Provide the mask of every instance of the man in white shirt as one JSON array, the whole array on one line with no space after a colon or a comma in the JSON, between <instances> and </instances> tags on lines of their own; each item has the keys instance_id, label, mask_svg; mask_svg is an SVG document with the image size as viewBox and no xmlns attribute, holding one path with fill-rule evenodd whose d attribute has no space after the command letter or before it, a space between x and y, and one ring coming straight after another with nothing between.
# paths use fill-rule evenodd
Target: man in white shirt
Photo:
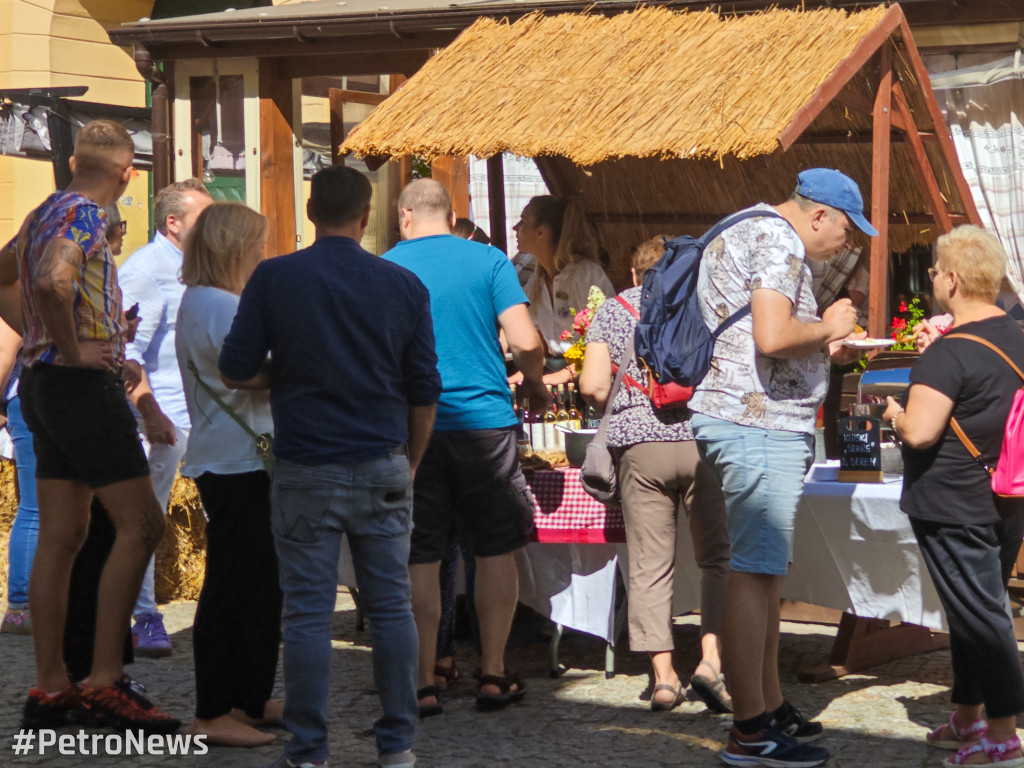
<instances>
[{"instance_id":1,"label":"man in white shirt","mask_svg":"<svg viewBox=\"0 0 1024 768\"><path fill-rule=\"evenodd\" d=\"M178 309L185 288L178 279L182 261L182 246L188 231L200 213L213 200L200 180L193 178L169 185L158 193L153 206L157 232L152 242L132 254L118 273L126 308L138 303L139 326L134 341L126 347L126 360L142 369L142 382L129 396L139 415L155 493L166 514L170 493L186 445L190 424L175 352L175 328ZM133 641L136 655L150 657L169 656L172 648L155 601L154 562L151 557L134 611Z\"/></svg>"}]
</instances>

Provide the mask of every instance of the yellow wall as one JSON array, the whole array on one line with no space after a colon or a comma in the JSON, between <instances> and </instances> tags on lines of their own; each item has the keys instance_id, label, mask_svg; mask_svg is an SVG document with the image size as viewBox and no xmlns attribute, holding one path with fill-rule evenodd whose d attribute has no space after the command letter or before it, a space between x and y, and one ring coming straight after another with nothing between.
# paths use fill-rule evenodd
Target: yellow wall
<instances>
[{"instance_id":1,"label":"yellow wall","mask_svg":"<svg viewBox=\"0 0 1024 768\"><path fill-rule=\"evenodd\" d=\"M151 14L153 0L0 0L0 88L56 87L86 85L89 89L83 100L129 106L145 106L145 86L134 65L130 51L110 44L106 29ZM48 161L0 157L0 244L9 239L27 214L54 189L52 167ZM145 243L148 226L147 174L142 174L130 184L122 203L122 215L128 222L125 254Z\"/></svg>"}]
</instances>

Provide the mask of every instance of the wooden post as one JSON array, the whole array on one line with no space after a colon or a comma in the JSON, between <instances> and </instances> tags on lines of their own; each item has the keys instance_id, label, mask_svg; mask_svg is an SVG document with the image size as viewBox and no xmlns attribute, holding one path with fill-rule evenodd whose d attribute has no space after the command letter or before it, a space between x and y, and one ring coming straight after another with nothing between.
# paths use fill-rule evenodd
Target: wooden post
<instances>
[{"instance_id":1,"label":"wooden post","mask_svg":"<svg viewBox=\"0 0 1024 768\"><path fill-rule=\"evenodd\" d=\"M901 86L898 82L893 85L893 103L897 113L902 115L904 121L907 125L906 133L910 150L909 154L924 198L936 222L944 233L950 231L953 226L951 216L942 195L932 167L928 159L924 145L913 120L913 116Z\"/></svg>"},{"instance_id":2,"label":"wooden post","mask_svg":"<svg viewBox=\"0 0 1024 768\"><path fill-rule=\"evenodd\" d=\"M443 156L435 159L432 164L431 176L446 187L451 197L453 209L457 217L463 218L469 216L469 185L468 162L466 158L451 156Z\"/></svg>"},{"instance_id":3,"label":"wooden post","mask_svg":"<svg viewBox=\"0 0 1024 768\"><path fill-rule=\"evenodd\" d=\"M490 214L489 233L493 245L500 250L507 252L506 229L506 220L503 165L503 157L500 152L487 159L488 189L489 210Z\"/></svg>"},{"instance_id":4,"label":"wooden post","mask_svg":"<svg viewBox=\"0 0 1024 768\"><path fill-rule=\"evenodd\" d=\"M888 295L888 224L891 127L891 109L893 74L892 67L892 43L888 39L879 50L879 80L873 107L873 140L871 206L871 222L879 234L871 240L869 275L869 334L873 337L884 337L887 325Z\"/></svg>"},{"instance_id":5,"label":"wooden post","mask_svg":"<svg viewBox=\"0 0 1024 768\"><path fill-rule=\"evenodd\" d=\"M296 246L295 197L292 124L293 118L292 81L278 76L277 67L269 61L262 61L259 68L260 190L261 211L269 220L267 243L268 255L275 256L293 252Z\"/></svg>"}]
</instances>

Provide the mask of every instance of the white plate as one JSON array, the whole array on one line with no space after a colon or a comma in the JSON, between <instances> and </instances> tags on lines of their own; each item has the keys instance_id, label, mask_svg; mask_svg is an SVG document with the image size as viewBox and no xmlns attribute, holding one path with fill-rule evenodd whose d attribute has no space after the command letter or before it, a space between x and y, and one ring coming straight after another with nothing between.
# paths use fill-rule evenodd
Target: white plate
<instances>
[{"instance_id":1,"label":"white plate","mask_svg":"<svg viewBox=\"0 0 1024 768\"><path fill-rule=\"evenodd\" d=\"M843 342L843 346L860 349L879 349L891 347L897 342L893 339L869 338L858 340L848 340Z\"/></svg>"}]
</instances>

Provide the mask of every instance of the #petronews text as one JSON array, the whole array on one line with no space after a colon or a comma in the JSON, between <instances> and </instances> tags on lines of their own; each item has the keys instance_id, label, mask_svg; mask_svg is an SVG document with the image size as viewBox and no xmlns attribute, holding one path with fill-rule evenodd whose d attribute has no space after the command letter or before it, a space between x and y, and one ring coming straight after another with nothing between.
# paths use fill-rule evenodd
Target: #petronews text
<instances>
[{"instance_id":1,"label":"#petronews text","mask_svg":"<svg viewBox=\"0 0 1024 768\"><path fill-rule=\"evenodd\" d=\"M76 733L64 733L59 735L52 729L22 730L16 734L12 748L15 755L36 754L43 755L48 753L66 755L186 755L191 754L204 755L209 752L205 735L147 734L143 730L127 731L122 734L91 734L81 729Z\"/></svg>"}]
</instances>

